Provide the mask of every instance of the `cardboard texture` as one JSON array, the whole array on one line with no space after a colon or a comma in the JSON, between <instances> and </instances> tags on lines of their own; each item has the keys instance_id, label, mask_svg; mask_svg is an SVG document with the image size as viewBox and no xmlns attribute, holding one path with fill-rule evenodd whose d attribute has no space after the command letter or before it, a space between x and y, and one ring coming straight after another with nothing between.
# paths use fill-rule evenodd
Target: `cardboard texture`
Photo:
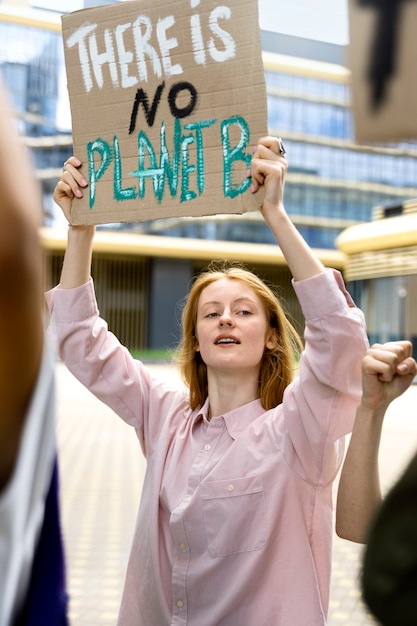
<instances>
[{"instance_id":1,"label":"cardboard texture","mask_svg":"<svg viewBox=\"0 0 417 626\"><path fill-rule=\"evenodd\" d=\"M163 217L212 215L218 213L241 213L258 209L262 201L262 191L253 196L249 189L250 181L246 174L253 148L258 138L267 134L267 115L266 92L259 28L257 0L227 0L223 5L217 0L178 0L167 2L160 0L131 0L118 4L77 11L62 17L64 48L72 118L74 153L83 163L81 170L89 184L83 199L73 201L72 220L73 224L92 224L150 220Z\"/></svg>"},{"instance_id":2,"label":"cardboard texture","mask_svg":"<svg viewBox=\"0 0 417 626\"><path fill-rule=\"evenodd\" d=\"M417 13L417 1L399 1L398 6L394 56L395 61L394 72L387 82L385 97L380 107L374 110L372 106L371 85L367 75L371 53L371 48L378 22L378 12L382 10L380 6L378 10L373 6L360 6L356 0L349 0L349 32L350 36L349 63L352 74L352 90L355 137L358 142L377 143L394 142L417 139L417 78L416 74L417 62L417 39L416 35Z\"/></svg>"}]
</instances>

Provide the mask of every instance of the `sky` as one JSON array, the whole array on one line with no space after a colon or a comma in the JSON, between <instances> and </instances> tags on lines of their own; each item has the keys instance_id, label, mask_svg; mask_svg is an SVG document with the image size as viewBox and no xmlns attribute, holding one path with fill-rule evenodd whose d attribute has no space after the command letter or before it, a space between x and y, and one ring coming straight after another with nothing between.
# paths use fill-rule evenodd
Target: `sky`
<instances>
[{"instance_id":1,"label":"sky","mask_svg":"<svg viewBox=\"0 0 417 626\"><path fill-rule=\"evenodd\" d=\"M258 0L260 29L322 41L344 45L348 45L348 23L347 0Z\"/></svg>"},{"instance_id":2,"label":"sky","mask_svg":"<svg viewBox=\"0 0 417 626\"><path fill-rule=\"evenodd\" d=\"M259 19L261 29L333 43L344 45L348 44L348 33L347 0L258 0L259 6ZM82 5L82 0L35 0L33 4L43 8L47 8L57 11L73 11L79 9Z\"/></svg>"}]
</instances>

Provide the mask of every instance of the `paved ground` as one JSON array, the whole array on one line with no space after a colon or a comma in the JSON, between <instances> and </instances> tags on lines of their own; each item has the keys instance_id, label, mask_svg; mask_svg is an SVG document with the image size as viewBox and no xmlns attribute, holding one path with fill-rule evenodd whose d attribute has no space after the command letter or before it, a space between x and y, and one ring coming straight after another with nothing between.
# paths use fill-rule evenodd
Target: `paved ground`
<instances>
[{"instance_id":1,"label":"paved ground","mask_svg":"<svg viewBox=\"0 0 417 626\"><path fill-rule=\"evenodd\" d=\"M70 375L62 364L57 364L58 399L58 441L60 456L63 525L67 548L71 626L115 626L125 570L145 466L133 431L101 404ZM357 582L361 551L361 546L340 539L335 536L329 626L370 626L376 623L367 615L361 602ZM417 446L417 417L414 413L417 402L417 384L394 403L386 419L381 446L380 461L383 488L387 489L398 475ZM175 372L168 366L150 366L167 376L177 376Z\"/></svg>"}]
</instances>

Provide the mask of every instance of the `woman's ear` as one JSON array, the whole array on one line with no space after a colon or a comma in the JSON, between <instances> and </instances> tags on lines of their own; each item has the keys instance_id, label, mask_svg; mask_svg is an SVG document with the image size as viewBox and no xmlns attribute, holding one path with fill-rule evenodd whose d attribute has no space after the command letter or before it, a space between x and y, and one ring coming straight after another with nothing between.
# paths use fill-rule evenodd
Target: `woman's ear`
<instances>
[{"instance_id":1,"label":"woman's ear","mask_svg":"<svg viewBox=\"0 0 417 626\"><path fill-rule=\"evenodd\" d=\"M267 337L265 345L266 348L271 350L275 348L277 346L277 342L276 329L270 329L267 335Z\"/></svg>"}]
</instances>

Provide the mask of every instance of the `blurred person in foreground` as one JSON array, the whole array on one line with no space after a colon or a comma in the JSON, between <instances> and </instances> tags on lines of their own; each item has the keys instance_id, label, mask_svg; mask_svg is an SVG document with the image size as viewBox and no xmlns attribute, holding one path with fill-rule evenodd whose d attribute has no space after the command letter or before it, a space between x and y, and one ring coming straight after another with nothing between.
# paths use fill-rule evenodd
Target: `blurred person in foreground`
<instances>
[{"instance_id":1,"label":"blurred person in foreground","mask_svg":"<svg viewBox=\"0 0 417 626\"><path fill-rule=\"evenodd\" d=\"M0 377L0 626L63 626L67 624L64 560L60 531L55 433L54 380L53 361L46 346L43 327L42 266L38 234L42 213L40 192L35 180L28 156L14 129L14 121L4 89L0 83Z\"/></svg>"},{"instance_id":2,"label":"blurred person in foreground","mask_svg":"<svg viewBox=\"0 0 417 626\"><path fill-rule=\"evenodd\" d=\"M336 530L340 537L353 541L367 544L364 554L362 577L363 598L372 612L384 626L415 626L417 622L417 455L413 458L399 480L382 501L378 464L378 455L382 428L385 414L391 403L408 389L417 373L416 361L412 357L412 345L408 340L372 345L363 360L363 393L341 475L338 492L336 515Z\"/></svg>"}]
</instances>

